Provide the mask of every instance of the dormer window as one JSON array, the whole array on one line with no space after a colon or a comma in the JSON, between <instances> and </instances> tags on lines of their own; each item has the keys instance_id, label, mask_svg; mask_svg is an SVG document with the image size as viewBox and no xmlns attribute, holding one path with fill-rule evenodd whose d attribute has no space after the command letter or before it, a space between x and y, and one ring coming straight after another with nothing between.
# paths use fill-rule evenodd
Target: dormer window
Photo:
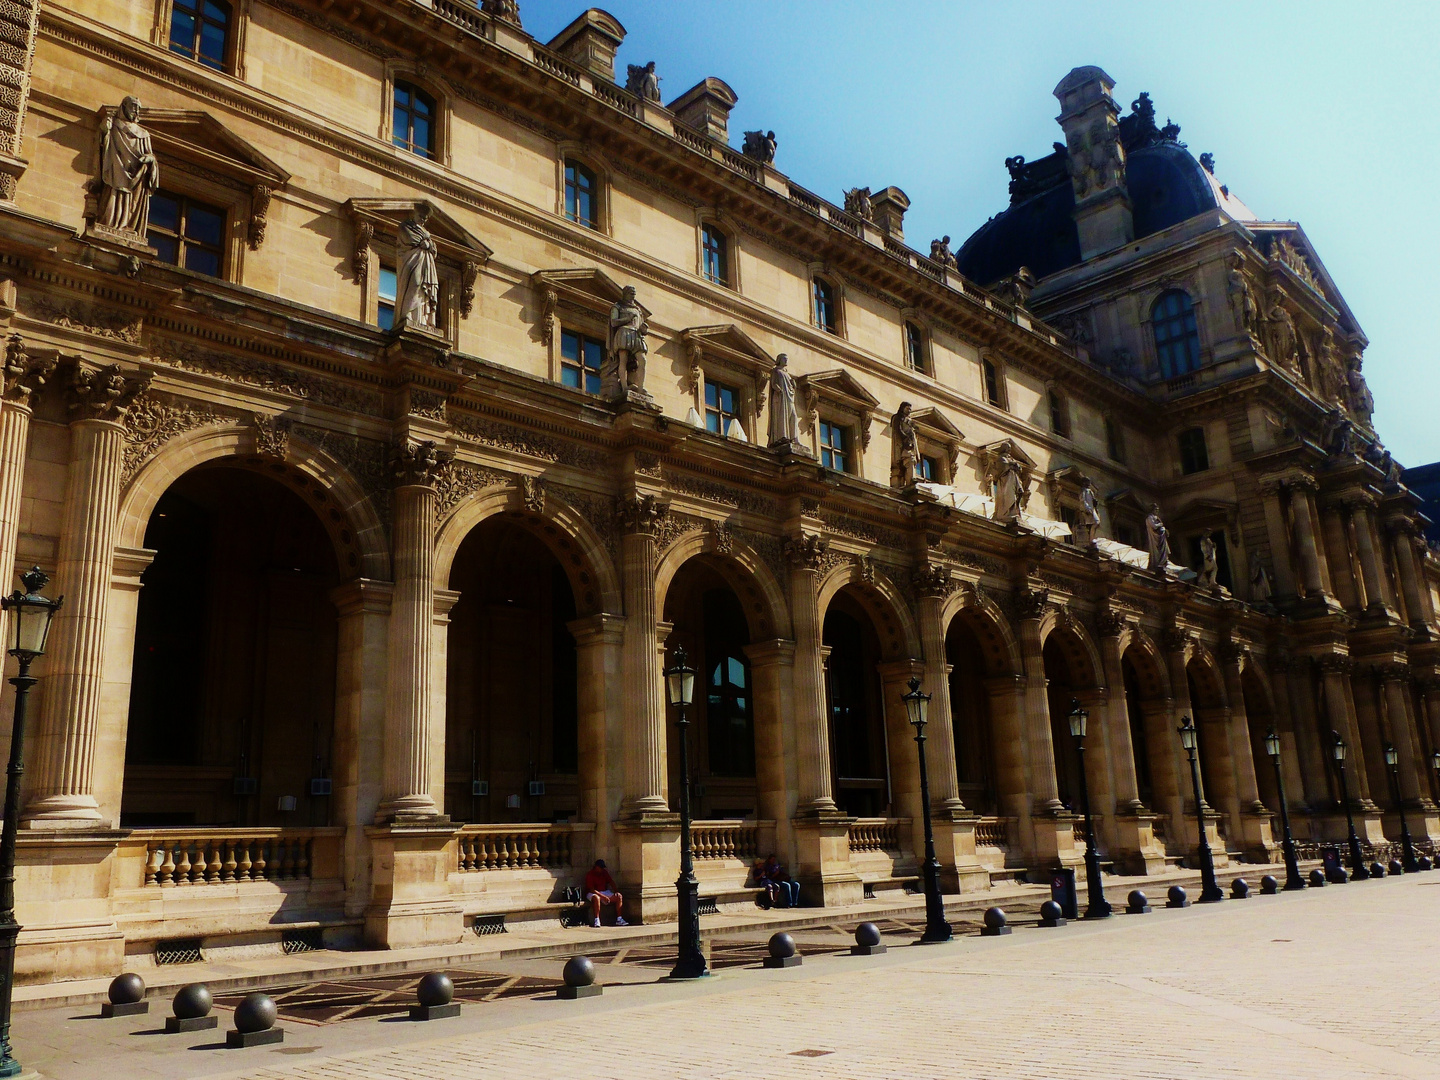
<instances>
[{"instance_id":1,"label":"dormer window","mask_svg":"<svg viewBox=\"0 0 1440 1080\"><path fill-rule=\"evenodd\" d=\"M398 147L424 157L431 158L435 156L435 133L436 107L434 99L411 83L398 81L394 85L393 128L393 143Z\"/></svg>"},{"instance_id":2,"label":"dormer window","mask_svg":"<svg viewBox=\"0 0 1440 1080\"><path fill-rule=\"evenodd\" d=\"M1198 330L1192 302L1188 294L1180 290L1168 290L1157 299L1152 309L1152 329L1161 375L1168 379L1196 370L1201 362Z\"/></svg>"},{"instance_id":3,"label":"dormer window","mask_svg":"<svg viewBox=\"0 0 1440 1080\"><path fill-rule=\"evenodd\" d=\"M591 229L598 229L598 185L595 173L584 165L568 158L565 163L565 216L571 221Z\"/></svg>"},{"instance_id":4,"label":"dormer window","mask_svg":"<svg viewBox=\"0 0 1440 1080\"><path fill-rule=\"evenodd\" d=\"M815 325L828 333L838 334L838 315L834 288L828 281L816 276L812 281L812 317Z\"/></svg>"},{"instance_id":5,"label":"dormer window","mask_svg":"<svg viewBox=\"0 0 1440 1080\"><path fill-rule=\"evenodd\" d=\"M224 70L227 57L232 18L232 10L228 4L214 0L173 0L170 24L169 47L172 52L217 70Z\"/></svg>"}]
</instances>

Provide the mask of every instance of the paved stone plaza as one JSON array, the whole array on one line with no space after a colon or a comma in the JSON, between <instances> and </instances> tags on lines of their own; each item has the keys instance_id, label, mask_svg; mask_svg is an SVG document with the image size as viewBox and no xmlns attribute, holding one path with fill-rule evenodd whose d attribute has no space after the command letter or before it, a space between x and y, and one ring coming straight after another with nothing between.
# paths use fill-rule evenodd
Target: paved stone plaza
<instances>
[{"instance_id":1,"label":"paved stone plaza","mask_svg":"<svg viewBox=\"0 0 1440 1080\"><path fill-rule=\"evenodd\" d=\"M758 968L760 935L733 932L707 941L716 963L734 963L703 984L667 985L652 946L597 956L604 997L568 1003L541 995L559 975L561 960L495 960L475 977L461 1018L418 1026L399 1013L321 1023L288 1020L281 991L284 1046L221 1051L229 1014L220 1009L220 1032L159 1036L167 1002L155 1001L150 1016L101 1022L89 1005L20 1012L16 1031L22 1060L52 1078L236 1077L297 1080L460 1080L575 1075L590 1078L941 1078L1440 1077L1440 1040L1433 1021L1440 980L1440 956L1422 945L1440 917L1440 873L1185 909L1152 913L1048 930L1021 924L1010 937L983 939L967 921L954 944L929 948L894 947L908 938L893 921L888 955L850 958L838 928L797 932L805 964L782 972Z\"/></svg>"}]
</instances>

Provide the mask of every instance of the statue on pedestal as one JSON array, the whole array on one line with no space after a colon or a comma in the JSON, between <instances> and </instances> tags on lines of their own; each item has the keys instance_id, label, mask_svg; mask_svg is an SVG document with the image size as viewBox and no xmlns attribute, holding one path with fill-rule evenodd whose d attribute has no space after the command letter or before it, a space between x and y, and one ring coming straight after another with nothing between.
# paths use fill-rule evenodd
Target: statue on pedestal
<instances>
[{"instance_id":1,"label":"statue on pedestal","mask_svg":"<svg viewBox=\"0 0 1440 1080\"><path fill-rule=\"evenodd\" d=\"M129 234L143 242L148 228L150 196L159 188L159 164L153 153L149 132L138 123L141 106L136 96L125 96L116 115L106 118L100 132L100 185L96 226Z\"/></svg>"},{"instance_id":2,"label":"statue on pedestal","mask_svg":"<svg viewBox=\"0 0 1440 1080\"><path fill-rule=\"evenodd\" d=\"M1031 496L1021 463L1007 452L1002 451L995 462L994 471L995 490L993 520L1009 523L1019 523Z\"/></svg>"},{"instance_id":3,"label":"statue on pedestal","mask_svg":"<svg viewBox=\"0 0 1440 1080\"><path fill-rule=\"evenodd\" d=\"M1073 531L1073 541L1077 547L1087 548L1093 545L1098 535L1100 520L1098 501L1092 480L1088 476L1081 479L1080 505Z\"/></svg>"},{"instance_id":4,"label":"statue on pedestal","mask_svg":"<svg viewBox=\"0 0 1440 1080\"><path fill-rule=\"evenodd\" d=\"M1249 572L1250 582L1251 602L1257 605L1268 604L1271 598L1272 592L1268 575L1258 553L1252 553L1250 559L1250 568Z\"/></svg>"},{"instance_id":5,"label":"statue on pedestal","mask_svg":"<svg viewBox=\"0 0 1440 1080\"><path fill-rule=\"evenodd\" d=\"M625 286L620 299L611 310L609 320L609 339L606 357L601 369L601 396L611 400L622 400L632 395L646 401L651 396L644 390L645 368L648 351L648 322L644 310L636 299L636 289L632 286Z\"/></svg>"},{"instance_id":6,"label":"statue on pedestal","mask_svg":"<svg viewBox=\"0 0 1440 1080\"><path fill-rule=\"evenodd\" d=\"M436 259L437 247L426 225L432 211L429 202L418 202L411 216L399 225L396 255L396 286L395 327L408 326L432 330L438 328L439 292L439 278Z\"/></svg>"},{"instance_id":7,"label":"statue on pedestal","mask_svg":"<svg viewBox=\"0 0 1440 1080\"><path fill-rule=\"evenodd\" d=\"M892 487L906 488L916 481L920 454L916 426L912 417L913 405L907 401L902 402L891 423L892 455Z\"/></svg>"},{"instance_id":8,"label":"statue on pedestal","mask_svg":"<svg viewBox=\"0 0 1440 1080\"><path fill-rule=\"evenodd\" d=\"M1197 577L1197 582L1201 587L1214 588L1218 585L1218 573L1217 550L1216 544L1209 534L1204 534L1201 539L1200 545L1201 555L1201 565Z\"/></svg>"},{"instance_id":9,"label":"statue on pedestal","mask_svg":"<svg viewBox=\"0 0 1440 1080\"><path fill-rule=\"evenodd\" d=\"M771 373L769 394L770 410L768 425L768 444L771 449L784 449L796 454L809 454L800 437L796 387L795 380L788 371L786 354L782 353L777 356Z\"/></svg>"},{"instance_id":10,"label":"statue on pedestal","mask_svg":"<svg viewBox=\"0 0 1440 1080\"><path fill-rule=\"evenodd\" d=\"M1170 545L1167 527L1163 524L1159 504L1153 504L1146 521L1146 533L1149 559L1148 569L1164 576L1170 560Z\"/></svg>"}]
</instances>

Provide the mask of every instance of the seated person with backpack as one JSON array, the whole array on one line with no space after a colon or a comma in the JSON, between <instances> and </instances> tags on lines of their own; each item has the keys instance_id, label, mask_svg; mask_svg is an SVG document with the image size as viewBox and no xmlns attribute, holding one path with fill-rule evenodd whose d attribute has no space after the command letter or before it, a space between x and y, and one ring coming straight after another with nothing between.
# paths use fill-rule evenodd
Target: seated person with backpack
<instances>
[{"instance_id":1,"label":"seated person with backpack","mask_svg":"<svg viewBox=\"0 0 1440 1080\"><path fill-rule=\"evenodd\" d=\"M585 876L584 889L585 900L590 905L593 928L602 926L600 916L602 905L613 906L615 911L615 925L622 927L628 925L622 916L623 898L613 878L606 867L605 861L598 858Z\"/></svg>"},{"instance_id":2,"label":"seated person with backpack","mask_svg":"<svg viewBox=\"0 0 1440 1080\"><path fill-rule=\"evenodd\" d=\"M759 876L771 898L772 905L778 902L781 907L798 907L800 888L799 883L790 877L772 852L761 869Z\"/></svg>"}]
</instances>

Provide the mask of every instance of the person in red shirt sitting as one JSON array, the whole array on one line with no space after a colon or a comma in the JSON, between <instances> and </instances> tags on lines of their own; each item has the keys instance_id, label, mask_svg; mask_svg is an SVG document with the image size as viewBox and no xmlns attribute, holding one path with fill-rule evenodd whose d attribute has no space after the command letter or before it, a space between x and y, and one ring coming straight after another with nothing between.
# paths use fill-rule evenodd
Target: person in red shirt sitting
<instances>
[{"instance_id":1,"label":"person in red shirt sitting","mask_svg":"<svg viewBox=\"0 0 1440 1080\"><path fill-rule=\"evenodd\" d=\"M604 860L597 859L585 876L584 885L585 900L590 906L592 917L592 927L601 927L600 913L602 905L612 905L615 911L615 926L623 926L629 925L622 916L623 898L613 878L606 867Z\"/></svg>"}]
</instances>

